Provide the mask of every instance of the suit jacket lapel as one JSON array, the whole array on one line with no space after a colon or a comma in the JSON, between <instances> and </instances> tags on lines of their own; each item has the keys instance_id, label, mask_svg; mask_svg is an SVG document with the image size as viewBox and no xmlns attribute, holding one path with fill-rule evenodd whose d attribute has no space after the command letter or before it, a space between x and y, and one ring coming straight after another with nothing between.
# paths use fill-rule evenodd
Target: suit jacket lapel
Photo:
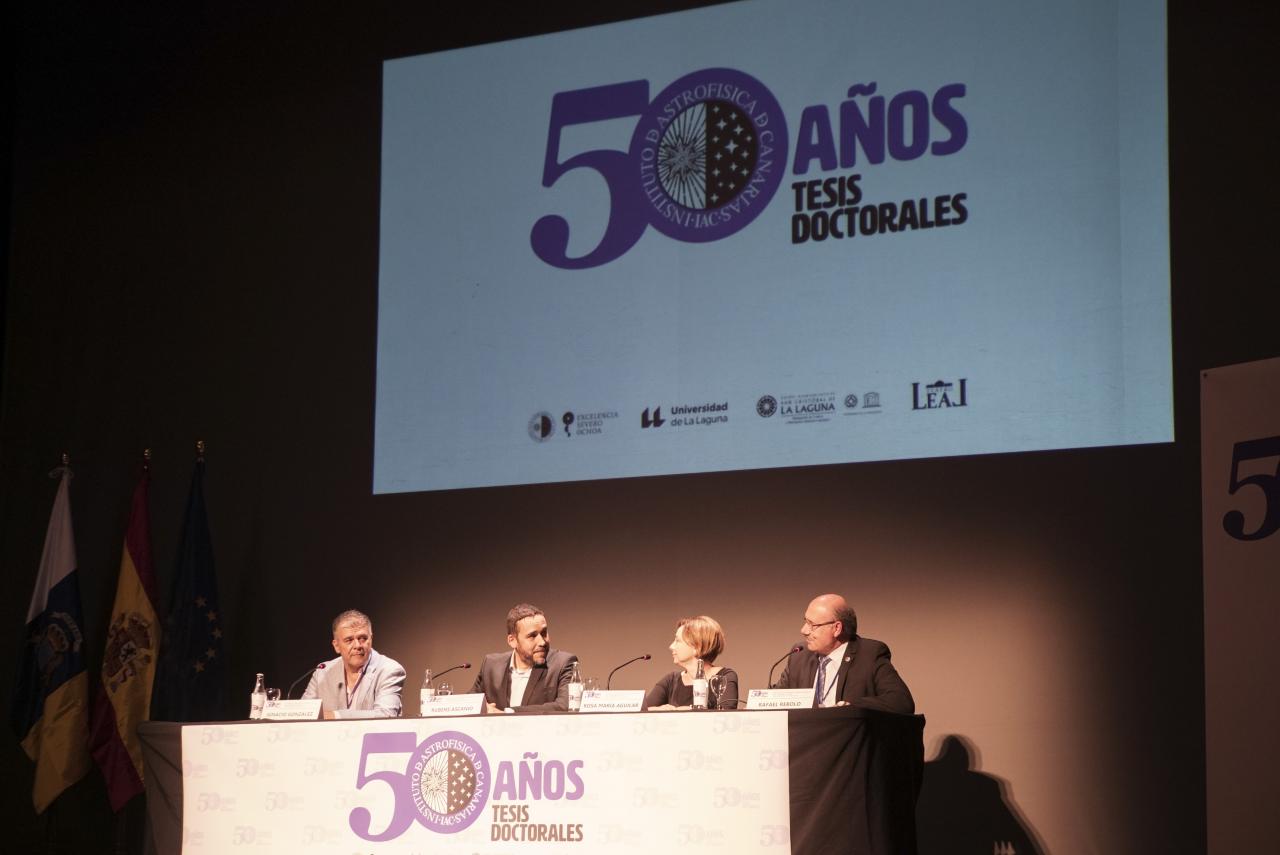
<instances>
[{"instance_id":1,"label":"suit jacket lapel","mask_svg":"<svg viewBox=\"0 0 1280 855\"><path fill-rule=\"evenodd\" d=\"M799 674L799 681L794 688L813 688L815 683L817 671L818 656L810 651L805 651L805 658Z\"/></svg>"},{"instance_id":2,"label":"suit jacket lapel","mask_svg":"<svg viewBox=\"0 0 1280 855\"><path fill-rule=\"evenodd\" d=\"M532 668L521 705L544 702L538 694L541 686L546 682L547 674L549 669L545 665L539 666L536 665Z\"/></svg>"},{"instance_id":3,"label":"suit jacket lapel","mask_svg":"<svg viewBox=\"0 0 1280 855\"><path fill-rule=\"evenodd\" d=\"M857 654L858 639L856 635L847 645L843 659L839 664L835 698L839 700L847 700L844 696L845 687L847 682L848 674L851 669Z\"/></svg>"},{"instance_id":4,"label":"suit jacket lapel","mask_svg":"<svg viewBox=\"0 0 1280 855\"><path fill-rule=\"evenodd\" d=\"M334 679L325 680L323 696L326 708L336 710L345 709L345 699L344 690L345 674L343 662L340 657L335 664Z\"/></svg>"},{"instance_id":5,"label":"suit jacket lapel","mask_svg":"<svg viewBox=\"0 0 1280 855\"><path fill-rule=\"evenodd\" d=\"M496 705L502 708L510 706L512 677L511 672L511 661L509 657L503 662L501 669L501 678L499 682L499 696L497 699Z\"/></svg>"},{"instance_id":6,"label":"suit jacket lapel","mask_svg":"<svg viewBox=\"0 0 1280 855\"><path fill-rule=\"evenodd\" d=\"M377 656L376 651L371 650L369 659L357 686L350 705L353 708L360 708L366 698L372 701L373 695L372 686L376 679Z\"/></svg>"}]
</instances>

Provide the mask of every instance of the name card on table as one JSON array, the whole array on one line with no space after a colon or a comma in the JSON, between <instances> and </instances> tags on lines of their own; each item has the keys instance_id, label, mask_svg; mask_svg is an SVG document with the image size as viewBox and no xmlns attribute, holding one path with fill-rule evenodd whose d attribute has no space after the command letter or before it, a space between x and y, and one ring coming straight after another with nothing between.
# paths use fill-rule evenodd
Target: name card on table
<instances>
[{"instance_id":1,"label":"name card on table","mask_svg":"<svg viewBox=\"0 0 1280 855\"><path fill-rule=\"evenodd\" d=\"M485 695L481 693L467 693L452 695L437 695L421 706L419 717L453 716L478 714L483 711Z\"/></svg>"},{"instance_id":2,"label":"name card on table","mask_svg":"<svg viewBox=\"0 0 1280 855\"><path fill-rule=\"evenodd\" d=\"M310 699L266 701L263 711L263 719L279 721L313 721L320 718L321 706L321 699Z\"/></svg>"},{"instance_id":3,"label":"name card on table","mask_svg":"<svg viewBox=\"0 0 1280 855\"><path fill-rule=\"evenodd\" d=\"M587 690L583 692L580 711L584 713L619 712L641 712L645 690Z\"/></svg>"},{"instance_id":4,"label":"name card on table","mask_svg":"<svg viewBox=\"0 0 1280 855\"><path fill-rule=\"evenodd\" d=\"M798 689L751 689L748 694L747 705L747 710L795 709L810 708L813 704L815 691L811 688L800 688Z\"/></svg>"}]
</instances>

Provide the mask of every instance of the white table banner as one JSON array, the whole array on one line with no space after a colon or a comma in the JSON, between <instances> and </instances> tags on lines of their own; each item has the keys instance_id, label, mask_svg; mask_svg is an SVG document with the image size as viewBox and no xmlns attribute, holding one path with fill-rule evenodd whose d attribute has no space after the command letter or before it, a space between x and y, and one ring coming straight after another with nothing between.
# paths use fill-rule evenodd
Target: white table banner
<instances>
[{"instance_id":1,"label":"white table banner","mask_svg":"<svg viewBox=\"0 0 1280 855\"><path fill-rule=\"evenodd\" d=\"M762 762L762 758L787 756L787 717L771 713L709 713L600 716L539 716L193 725L182 730L184 853L306 852L315 854L462 852L471 855L583 852L650 853L694 846L701 852L756 852L765 829L790 825L788 764ZM785 838L770 851L789 852Z\"/></svg>"}]
</instances>

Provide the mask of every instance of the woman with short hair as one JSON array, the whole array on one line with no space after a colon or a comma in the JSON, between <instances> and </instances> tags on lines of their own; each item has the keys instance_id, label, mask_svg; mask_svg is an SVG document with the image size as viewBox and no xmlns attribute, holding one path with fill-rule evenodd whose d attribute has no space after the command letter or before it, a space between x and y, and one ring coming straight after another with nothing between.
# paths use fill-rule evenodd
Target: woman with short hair
<instances>
[{"instance_id":1,"label":"woman with short hair","mask_svg":"<svg viewBox=\"0 0 1280 855\"><path fill-rule=\"evenodd\" d=\"M695 617L681 619L676 628L673 641L669 646L673 661L679 667L659 681L646 695L645 708L653 711L664 710L691 709L693 699L693 683L699 659L703 664L703 674L712 686L719 686L719 693L711 692L708 701L708 709L735 710L738 704L738 675L730 668L716 665L715 661L725 647L725 634L718 622L706 615Z\"/></svg>"}]
</instances>

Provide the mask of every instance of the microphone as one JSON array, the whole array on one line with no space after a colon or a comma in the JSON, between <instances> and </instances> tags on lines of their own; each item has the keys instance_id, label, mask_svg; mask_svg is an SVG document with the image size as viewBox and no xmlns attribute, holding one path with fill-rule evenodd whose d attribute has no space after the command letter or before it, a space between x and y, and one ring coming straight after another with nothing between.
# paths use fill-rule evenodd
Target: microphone
<instances>
[{"instance_id":1,"label":"microphone","mask_svg":"<svg viewBox=\"0 0 1280 855\"><path fill-rule=\"evenodd\" d=\"M612 676L619 670L634 662L643 660L646 661L651 659L651 655L646 653L631 659L614 668L608 675L606 683L606 690L610 689Z\"/></svg>"},{"instance_id":2,"label":"microphone","mask_svg":"<svg viewBox=\"0 0 1280 855\"><path fill-rule=\"evenodd\" d=\"M792 647L790 651L778 659L771 667L769 674L768 688L773 688L773 677L774 671L779 664L793 655L805 649L804 645L798 644Z\"/></svg>"},{"instance_id":3,"label":"microphone","mask_svg":"<svg viewBox=\"0 0 1280 855\"><path fill-rule=\"evenodd\" d=\"M306 671L290 685L289 689L286 695L286 699L290 699L295 688L305 679L317 671L323 671L326 667L326 663L322 662Z\"/></svg>"},{"instance_id":4,"label":"microphone","mask_svg":"<svg viewBox=\"0 0 1280 855\"><path fill-rule=\"evenodd\" d=\"M464 662L457 665L453 666L438 673L433 673L433 680L438 678L454 670L463 669L470 669L472 666L470 662Z\"/></svg>"}]
</instances>

